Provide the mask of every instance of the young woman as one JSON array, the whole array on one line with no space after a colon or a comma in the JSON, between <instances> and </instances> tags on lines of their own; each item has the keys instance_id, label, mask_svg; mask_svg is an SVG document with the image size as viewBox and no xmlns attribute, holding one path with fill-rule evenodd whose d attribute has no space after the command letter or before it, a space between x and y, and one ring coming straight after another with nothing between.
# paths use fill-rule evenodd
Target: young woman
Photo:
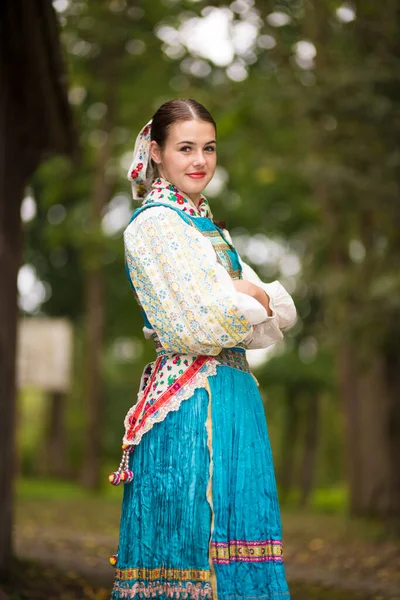
<instances>
[{"instance_id":1,"label":"young woman","mask_svg":"<svg viewBox=\"0 0 400 600\"><path fill-rule=\"evenodd\" d=\"M272 600L290 597L283 564L281 523L272 455L262 400L246 359L246 348L264 348L283 338L281 330L294 322L296 313L292 299L279 282L263 283L252 269L240 259L227 232L213 223L210 207L201 192L213 177L216 165L216 124L208 111L194 100L173 100L161 106L137 138L130 175L134 197L142 199L142 206L136 210L124 234L127 276L143 314L145 338L154 338L157 359L145 367L136 404L127 414L122 459L119 469L110 476L111 483L125 482L118 553L110 561L117 566L112 600L126 598L223 599L230 600L261 599Z\"/></svg>"}]
</instances>

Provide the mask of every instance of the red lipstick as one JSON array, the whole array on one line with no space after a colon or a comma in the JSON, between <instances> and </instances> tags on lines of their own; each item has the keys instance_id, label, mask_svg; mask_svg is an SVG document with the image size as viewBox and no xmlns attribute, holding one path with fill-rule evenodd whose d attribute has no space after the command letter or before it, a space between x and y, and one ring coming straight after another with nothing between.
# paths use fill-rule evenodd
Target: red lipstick
<instances>
[{"instance_id":1,"label":"red lipstick","mask_svg":"<svg viewBox=\"0 0 400 600\"><path fill-rule=\"evenodd\" d=\"M205 176L205 172L194 172L192 173L188 173L187 175L192 178L195 179L199 179L204 177Z\"/></svg>"}]
</instances>

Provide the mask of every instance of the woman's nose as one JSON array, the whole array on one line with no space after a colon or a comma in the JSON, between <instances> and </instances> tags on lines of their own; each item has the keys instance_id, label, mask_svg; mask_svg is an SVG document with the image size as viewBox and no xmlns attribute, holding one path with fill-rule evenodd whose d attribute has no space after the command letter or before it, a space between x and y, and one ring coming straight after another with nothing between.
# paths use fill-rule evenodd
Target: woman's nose
<instances>
[{"instance_id":1,"label":"woman's nose","mask_svg":"<svg viewBox=\"0 0 400 600\"><path fill-rule=\"evenodd\" d=\"M200 151L195 155L193 163L197 166L201 166L205 164L205 162L206 162L204 153L201 151Z\"/></svg>"}]
</instances>

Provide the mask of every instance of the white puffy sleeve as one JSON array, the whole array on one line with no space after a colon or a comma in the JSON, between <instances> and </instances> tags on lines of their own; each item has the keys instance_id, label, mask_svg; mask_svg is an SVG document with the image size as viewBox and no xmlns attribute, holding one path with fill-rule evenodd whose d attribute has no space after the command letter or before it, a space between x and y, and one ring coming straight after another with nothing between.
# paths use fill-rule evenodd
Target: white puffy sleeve
<instances>
[{"instance_id":1,"label":"white puffy sleeve","mask_svg":"<svg viewBox=\"0 0 400 600\"><path fill-rule=\"evenodd\" d=\"M163 347L171 352L217 355L224 347L233 347L242 342L246 343L253 333L253 326L240 310L238 296L228 273L218 264L211 242L193 227L188 224L173 210L163 207L152 207L145 210L134 219L124 232L125 257L130 278L143 308L153 329L157 334ZM260 322L266 314L265 310L256 300L251 309L259 314L255 321Z\"/></svg>"},{"instance_id":2,"label":"white puffy sleeve","mask_svg":"<svg viewBox=\"0 0 400 600\"><path fill-rule=\"evenodd\" d=\"M281 283L276 280L270 283L264 283L258 276L252 268L240 259L242 270L243 278L260 287L267 293L270 299L270 307L272 314L264 321L254 326L252 336L248 339L246 344L248 349L265 348L269 346L276 341L277 330L279 333L279 339L283 339L282 329L286 328L295 323L296 319L296 309L292 298ZM273 331L273 336L270 335Z\"/></svg>"}]
</instances>

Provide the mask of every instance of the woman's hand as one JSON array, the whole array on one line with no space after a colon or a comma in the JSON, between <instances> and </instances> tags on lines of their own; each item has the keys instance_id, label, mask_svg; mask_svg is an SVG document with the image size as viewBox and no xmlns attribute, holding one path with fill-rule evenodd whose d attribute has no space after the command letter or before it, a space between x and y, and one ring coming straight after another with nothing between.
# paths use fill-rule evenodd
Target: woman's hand
<instances>
[{"instance_id":1,"label":"woman's hand","mask_svg":"<svg viewBox=\"0 0 400 600\"><path fill-rule=\"evenodd\" d=\"M237 291L248 295L254 298L266 309L268 316L272 316L272 312L270 306L270 299L267 293L260 287L246 280L233 280L234 287Z\"/></svg>"}]
</instances>

